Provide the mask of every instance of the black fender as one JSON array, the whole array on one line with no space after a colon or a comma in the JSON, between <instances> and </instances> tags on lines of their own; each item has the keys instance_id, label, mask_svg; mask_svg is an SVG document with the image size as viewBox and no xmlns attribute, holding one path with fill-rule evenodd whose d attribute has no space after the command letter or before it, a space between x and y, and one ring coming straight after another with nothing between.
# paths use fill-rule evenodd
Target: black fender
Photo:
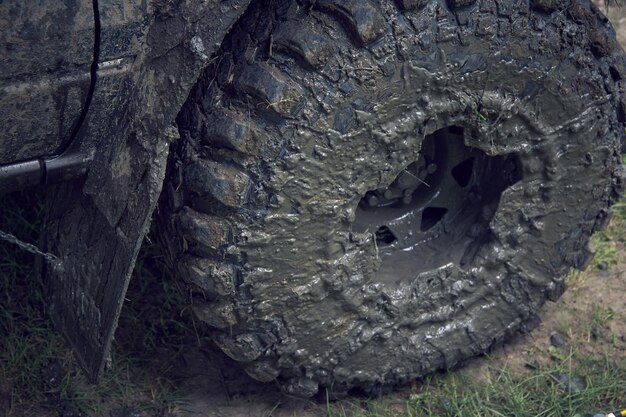
<instances>
[{"instance_id":1,"label":"black fender","mask_svg":"<svg viewBox=\"0 0 626 417\"><path fill-rule=\"evenodd\" d=\"M149 227L152 214L161 191L170 143L178 137L173 122L194 83L231 26L244 11L250 0L216 0L138 1L94 0L101 30L95 87L90 105L77 136L80 140L72 146L83 161L89 161L87 174L83 178L63 183L50 189L51 203L44 230L43 248L61 259L57 264L47 264L43 270L50 310L54 322L69 342L90 378L94 381L104 369L128 284L139 249Z\"/></svg>"}]
</instances>

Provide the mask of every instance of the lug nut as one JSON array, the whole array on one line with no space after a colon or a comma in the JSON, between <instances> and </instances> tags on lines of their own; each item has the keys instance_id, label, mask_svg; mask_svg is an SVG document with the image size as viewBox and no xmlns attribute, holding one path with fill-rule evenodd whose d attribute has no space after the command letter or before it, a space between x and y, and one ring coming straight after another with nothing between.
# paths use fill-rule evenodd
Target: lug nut
<instances>
[{"instance_id":1,"label":"lug nut","mask_svg":"<svg viewBox=\"0 0 626 417\"><path fill-rule=\"evenodd\" d=\"M436 163L432 163L430 164L429 164L426 170L428 174L430 174L434 173L437 169L438 167Z\"/></svg>"},{"instance_id":2,"label":"lug nut","mask_svg":"<svg viewBox=\"0 0 626 417\"><path fill-rule=\"evenodd\" d=\"M375 207L379 205L379 201L378 197L374 195L370 195L367 200L368 203L370 207Z\"/></svg>"}]
</instances>

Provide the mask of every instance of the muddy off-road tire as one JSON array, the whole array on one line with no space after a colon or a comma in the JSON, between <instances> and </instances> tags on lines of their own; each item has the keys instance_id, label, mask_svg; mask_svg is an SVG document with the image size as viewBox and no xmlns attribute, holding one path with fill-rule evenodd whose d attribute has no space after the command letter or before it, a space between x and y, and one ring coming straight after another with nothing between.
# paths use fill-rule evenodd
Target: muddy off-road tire
<instances>
[{"instance_id":1,"label":"muddy off-road tire","mask_svg":"<svg viewBox=\"0 0 626 417\"><path fill-rule=\"evenodd\" d=\"M569 267L584 268L592 254L586 244L591 233L604 225L621 188L620 136L624 129L624 56L606 19L587 1L432 0L416 1L321 0L312 2L256 1L224 41L221 50L194 89L178 118L181 138L174 146L159 212L159 236L176 275L186 283L197 316L205 322L215 342L257 380L278 380L288 393L313 396L321 386L340 393L353 388L374 390L383 385L405 382L484 352L514 333L532 327L541 304L561 294Z\"/></svg>"}]
</instances>

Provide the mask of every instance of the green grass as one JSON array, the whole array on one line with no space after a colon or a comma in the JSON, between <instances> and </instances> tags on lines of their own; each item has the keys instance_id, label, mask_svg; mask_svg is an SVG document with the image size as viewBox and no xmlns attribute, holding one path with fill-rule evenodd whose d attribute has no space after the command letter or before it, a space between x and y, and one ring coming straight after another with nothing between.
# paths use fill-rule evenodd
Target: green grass
<instances>
[{"instance_id":1,"label":"green grass","mask_svg":"<svg viewBox=\"0 0 626 417\"><path fill-rule=\"evenodd\" d=\"M602 411L613 411L623 404L619 402L626 392L626 359L616 363L605 357L586 359L575 366L569 354L564 361L557 363L552 367L522 372L505 368L490 368L486 378L478 382L464 372L452 372L444 376L429 377L405 399L393 399L344 404L328 404L328 416L332 417L443 416L507 416L526 417L591 416ZM567 385L567 380L574 380L582 387Z\"/></svg>"}]
</instances>

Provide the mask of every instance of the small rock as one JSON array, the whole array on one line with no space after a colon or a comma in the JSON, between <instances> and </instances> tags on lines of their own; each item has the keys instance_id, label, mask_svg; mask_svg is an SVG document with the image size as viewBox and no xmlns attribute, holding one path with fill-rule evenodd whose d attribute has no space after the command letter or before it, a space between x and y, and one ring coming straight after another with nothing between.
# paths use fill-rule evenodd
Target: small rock
<instances>
[{"instance_id":1,"label":"small rock","mask_svg":"<svg viewBox=\"0 0 626 417\"><path fill-rule=\"evenodd\" d=\"M65 375L65 373L62 367L58 361L55 360L50 362L42 368L41 372L42 380L45 386L45 389L50 392L57 392L60 388Z\"/></svg>"},{"instance_id":2,"label":"small rock","mask_svg":"<svg viewBox=\"0 0 626 417\"><path fill-rule=\"evenodd\" d=\"M602 335L601 331L595 326L592 326L590 330L592 338L595 340L599 339Z\"/></svg>"},{"instance_id":3,"label":"small rock","mask_svg":"<svg viewBox=\"0 0 626 417\"><path fill-rule=\"evenodd\" d=\"M557 348L558 348L562 347L566 345L566 343L563 337L559 333L555 333L550 336L550 341L551 345Z\"/></svg>"},{"instance_id":4,"label":"small rock","mask_svg":"<svg viewBox=\"0 0 626 417\"><path fill-rule=\"evenodd\" d=\"M570 376L559 372L555 372L551 374L552 377L563 390L569 393L577 392L582 390L586 388L585 382L580 378L574 375Z\"/></svg>"},{"instance_id":5,"label":"small rock","mask_svg":"<svg viewBox=\"0 0 626 417\"><path fill-rule=\"evenodd\" d=\"M602 262L601 262L597 264L597 269L598 269L602 271L606 271L608 269L608 265L606 263Z\"/></svg>"}]
</instances>

